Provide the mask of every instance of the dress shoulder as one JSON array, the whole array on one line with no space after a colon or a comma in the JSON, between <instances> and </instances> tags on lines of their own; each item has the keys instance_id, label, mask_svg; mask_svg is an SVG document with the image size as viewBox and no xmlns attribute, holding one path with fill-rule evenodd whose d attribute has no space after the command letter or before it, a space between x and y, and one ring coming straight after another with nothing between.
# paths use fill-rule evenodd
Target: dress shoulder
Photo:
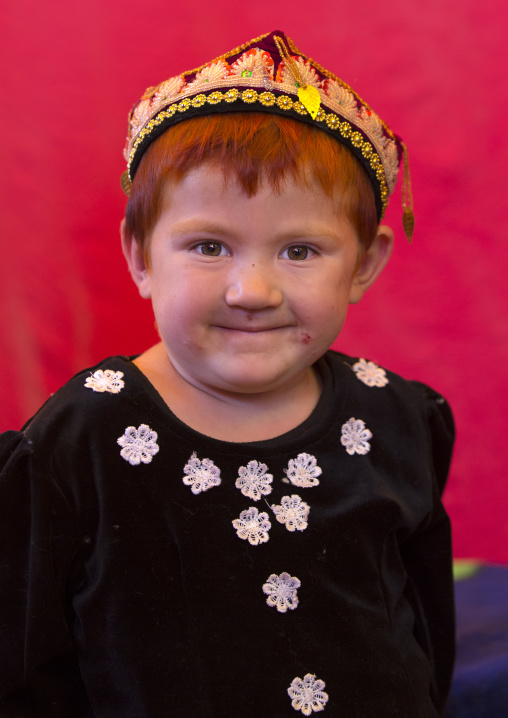
<instances>
[{"instance_id":1,"label":"dress shoulder","mask_svg":"<svg viewBox=\"0 0 508 718\"><path fill-rule=\"evenodd\" d=\"M110 415L118 411L119 395L128 393L125 375L132 371L128 357L117 356L108 358L96 365L78 372L45 402L36 413L26 422L21 431L32 442L41 440L60 441L72 436L76 431L82 431L87 425L99 429L102 425L106 426Z\"/></svg>"},{"instance_id":2,"label":"dress shoulder","mask_svg":"<svg viewBox=\"0 0 508 718\"><path fill-rule=\"evenodd\" d=\"M22 431L10 430L0 434L0 472L1 472L6 463L7 463L20 445L23 444L24 435ZM28 450L27 446L24 450Z\"/></svg>"},{"instance_id":3,"label":"dress shoulder","mask_svg":"<svg viewBox=\"0 0 508 718\"><path fill-rule=\"evenodd\" d=\"M23 484L30 497L36 491L56 491L66 498L67 503L75 510L91 505L94 492L93 484L108 472L107 462L112 460L120 450L113 438L122 435L132 416L140 390L131 362L126 357L111 357L97 365L79 372L50 397L19 431L8 431L0 435L0 488L3 492L20 491Z\"/></svg>"},{"instance_id":4,"label":"dress shoulder","mask_svg":"<svg viewBox=\"0 0 508 718\"><path fill-rule=\"evenodd\" d=\"M345 375L349 377L348 391L357 406L372 420L382 418L382 427L396 427L397 438L402 448L402 442L411 432L418 430L422 439L419 443L423 450L424 445L428 446L427 455L433 467L438 490L442 495L449 471L455 435L455 428L453 416L450 406L445 398L428 385L418 381L406 379L398 374L382 367L368 359L348 356L338 352L331 351L328 355L335 376L344 376L343 371L344 367L350 370Z\"/></svg>"},{"instance_id":5,"label":"dress shoulder","mask_svg":"<svg viewBox=\"0 0 508 718\"><path fill-rule=\"evenodd\" d=\"M427 385L413 380L412 385L422 393L427 418L427 422L432 450L432 459L440 493L443 493L448 476L451 462L455 437L455 424L451 408L448 402L443 396Z\"/></svg>"}]
</instances>

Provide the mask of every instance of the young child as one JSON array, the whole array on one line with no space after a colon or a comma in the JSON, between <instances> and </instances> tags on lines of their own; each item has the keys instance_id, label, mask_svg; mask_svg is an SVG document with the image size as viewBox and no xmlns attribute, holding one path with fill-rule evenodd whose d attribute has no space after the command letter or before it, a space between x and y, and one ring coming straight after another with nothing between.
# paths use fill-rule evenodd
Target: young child
<instances>
[{"instance_id":1,"label":"young child","mask_svg":"<svg viewBox=\"0 0 508 718\"><path fill-rule=\"evenodd\" d=\"M327 351L341 330L349 303L358 302L389 260L393 233L380 223L406 147L347 85L304 55L279 31L256 39L206 65L149 89L130 115L123 186L130 195L122 231L123 252L141 296L152 301L161 342L136 358L117 356L77 375L48 401L22 431L3 435L0 489L1 575L1 716L40 718L257 718L322 712L331 718L432 718L441 714L451 678L454 628L449 523L440 499L449 466L454 425L446 402L426 386L405 380L367 361ZM411 231L410 197L406 191L406 228Z\"/></svg>"}]
</instances>

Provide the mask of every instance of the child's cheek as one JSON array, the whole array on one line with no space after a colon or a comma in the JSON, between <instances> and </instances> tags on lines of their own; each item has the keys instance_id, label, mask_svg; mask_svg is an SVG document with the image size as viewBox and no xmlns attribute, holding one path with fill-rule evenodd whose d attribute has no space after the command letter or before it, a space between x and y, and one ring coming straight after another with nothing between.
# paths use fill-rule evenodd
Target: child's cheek
<instances>
[{"instance_id":1,"label":"child's cheek","mask_svg":"<svg viewBox=\"0 0 508 718\"><path fill-rule=\"evenodd\" d=\"M195 339L186 336L182 338L182 343L185 348L198 353L202 352L204 350L204 346L199 342Z\"/></svg>"}]
</instances>

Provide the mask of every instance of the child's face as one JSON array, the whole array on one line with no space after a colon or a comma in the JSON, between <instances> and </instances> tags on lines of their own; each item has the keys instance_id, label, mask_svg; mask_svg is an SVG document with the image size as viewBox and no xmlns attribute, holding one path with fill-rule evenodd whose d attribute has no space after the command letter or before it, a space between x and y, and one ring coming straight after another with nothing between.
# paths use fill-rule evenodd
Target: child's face
<instances>
[{"instance_id":1,"label":"child's face","mask_svg":"<svg viewBox=\"0 0 508 718\"><path fill-rule=\"evenodd\" d=\"M350 222L339 215L331 199L320 188L310 189L288 180L279 195L263 184L250 199L232 182L224 187L222 171L210 165L204 165L188 174L178 185L167 187L162 212L150 239L150 268L138 275L137 283L143 297L151 297L160 336L173 365L180 375L195 386L208 392L261 393L295 385L311 371L310 367L330 346L341 330L349 303L359 301L367 285L362 268L355 273L359 255L359 241ZM145 267L138 255L138 268Z\"/></svg>"}]
</instances>

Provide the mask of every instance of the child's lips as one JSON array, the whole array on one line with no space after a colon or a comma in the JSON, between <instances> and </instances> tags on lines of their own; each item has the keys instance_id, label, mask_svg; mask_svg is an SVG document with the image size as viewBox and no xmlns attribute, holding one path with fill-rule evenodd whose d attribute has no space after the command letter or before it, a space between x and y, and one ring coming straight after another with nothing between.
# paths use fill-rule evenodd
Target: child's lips
<instances>
[{"instance_id":1,"label":"child's lips","mask_svg":"<svg viewBox=\"0 0 508 718\"><path fill-rule=\"evenodd\" d=\"M252 324L242 324L240 325L216 325L217 328L228 332L235 332L252 334L270 332L287 328L291 325L286 324L266 325L253 326Z\"/></svg>"}]
</instances>

